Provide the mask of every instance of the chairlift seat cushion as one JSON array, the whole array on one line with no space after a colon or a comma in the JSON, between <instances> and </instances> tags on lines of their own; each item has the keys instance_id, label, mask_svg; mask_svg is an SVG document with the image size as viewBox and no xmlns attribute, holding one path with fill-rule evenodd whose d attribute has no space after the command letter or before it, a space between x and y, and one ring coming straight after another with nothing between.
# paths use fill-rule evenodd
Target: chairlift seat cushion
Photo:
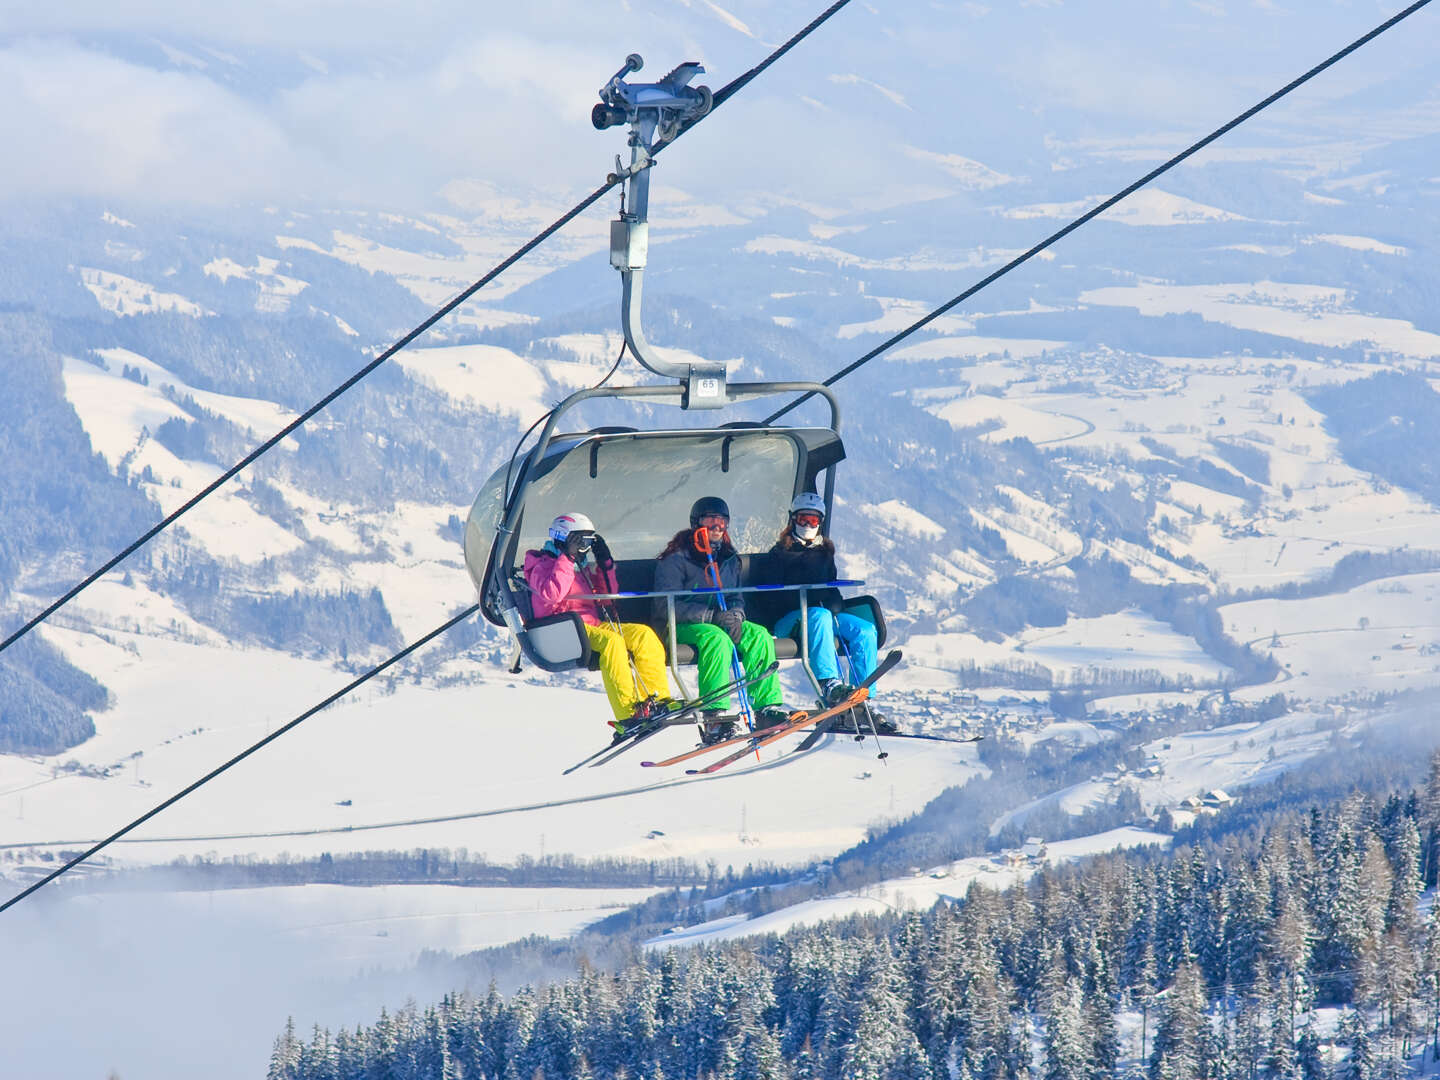
<instances>
[{"instance_id":1,"label":"chairlift seat cushion","mask_svg":"<svg viewBox=\"0 0 1440 1080\"><path fill-rule=\"evenodd\" d=\"M582 666L598 671L598 657L590 648L580 615L569 611L539 619L525 618L532 645L547 659L546 670L567 670ZM615 562L620 591L646 592L652 589L656 559L626 559ZM791 609L786 600L795 598L794 592L778 591L771 593L746 593L747 615L757 621L772 621ZM652 600L644 597L628 597L614 601L620 621L651 624L664 643L667 639L665 627L652 621ZM842 608L876 625L878 646L884 646L887 637L885 621L879 603L873 596L865 595L845 599ZM740 579L742 587L773 583L767 553L740 554ZM798 637L776 637L774 646L777 660L792 660L801 657ZM679 642L675 662L683 667L696 663L695 648ZM517 599L528 602L528 591L521 581L516 588Z\"/></svg>"}]
</instances>

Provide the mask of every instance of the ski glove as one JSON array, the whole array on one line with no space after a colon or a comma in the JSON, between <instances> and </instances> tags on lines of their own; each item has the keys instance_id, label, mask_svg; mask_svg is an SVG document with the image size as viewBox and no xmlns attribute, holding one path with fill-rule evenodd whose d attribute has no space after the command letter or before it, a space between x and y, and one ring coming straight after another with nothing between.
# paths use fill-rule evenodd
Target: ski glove
<instances>
[{"instance_id":1,"label":"ski glove","mask_svg":"<svg viewBox=\"0 0 1440 1080\"><path fill-rule=\"evenodd\" d=\"M595 534L592 543L592 550L598 566L609 569L613 564L613 558L606 542L599 534Z\"/></svg>"},{"instance_id":2,"label":"ski glove","mask_svg":"<svg viewBox=\"0 0 1440 1080\"><path fill-rule=\"evenodd\" d=\"M734 608L714 613L713 622L724 630L737 647L741 642L745 618L743 610L733 609Z\"/></svg>"}]
</instances>

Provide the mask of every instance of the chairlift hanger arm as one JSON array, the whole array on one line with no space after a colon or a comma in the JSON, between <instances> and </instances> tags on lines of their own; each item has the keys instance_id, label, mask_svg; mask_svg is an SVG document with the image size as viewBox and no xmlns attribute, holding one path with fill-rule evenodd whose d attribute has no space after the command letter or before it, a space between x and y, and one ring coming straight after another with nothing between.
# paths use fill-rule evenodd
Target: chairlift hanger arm
<instances>
[{"instance_id":1,"label":"chairlift hanger arm","mask_svg":"<svg viewBox=\"0 0 1440 1080\"><path fill-rule=\"evenodd\" d=\"M641 364L658 375L678 380L684 389L680 403L682 408L720 408L728 403L725 364L713 361L679 362L663 359L645 337L642 326L643 272L648 260L648 204L650 172L656 152L710 110L714 99L706 86L689 86L690 81L705 70L698 62L684 62L656 83L626 83L625 76L643 67L641 56L631 53L623 66L599 92L601 102L592 109L592 122L598 130L628 123L631 160L627 167L617 155L616 168L608 179L624 183L620 217L611 223L611 263L622 275L622 326L626 342Z\"/></svg>"}]
</instances>

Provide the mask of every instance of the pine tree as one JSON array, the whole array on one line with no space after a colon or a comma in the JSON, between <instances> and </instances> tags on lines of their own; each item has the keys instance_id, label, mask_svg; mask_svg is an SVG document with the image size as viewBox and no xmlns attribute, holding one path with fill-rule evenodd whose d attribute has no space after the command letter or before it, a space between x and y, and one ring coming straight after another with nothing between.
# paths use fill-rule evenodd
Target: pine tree
<instances>
[{"instance_id":1,"label":"pine tree","mask_svg":"<svg viewBox=\"0 0 1440 1080\"><path fill-rule=\"evenodd\" d=\"M1342 1041L1349 1049L1348 1057L1336 1071L1335 1080L1375 1080L1376 1070L1368 1029L1362 1014L1358 1009L1347 1010L1340 1023L1339 1034Z\"/></svg>"},{"instance_id":2,"label":"pine tree","mask_svg":"<svg viewBox=\"0 0 1440 1080\"><path fill-rule=\"evenodd\" d=\"M337 1051L327 1030L315 1024L311 1042L302 1049L298 1074L305 1080L340 1080L338 1069Z\"/></svg>"},{"instance_id":3,"label":"pine tree","mask_svg":"<svg viewBox=\"0 0 1440 1080\"><path fill-rule=\"evenodd\" d=\"M1108 995L1093 993L1087 997L1082 1016L1083 1029L1089 1033L1090 1044L1087 1076L1089 1080L1111 1080L1115 1075L1121 1056L1121 1045L1113 1000Z\"/></svg>"},{"instance_id":4,"label":"pine tree","mask_svg":"<svg viewBox=\"0 0 1440 1080\"><path fill-rule=\"evenodd\" d=\"M302 1045L296 1036L293 1017L289 1017L282 1035L276 1038L265 1080L301 1080L302 1075L299 1070L302 1051Z\"/></svg>"},{"instance_id":5,"label":"pine tree","mask_svg":"<svg viewBox=\"0 0 1440 1080\"><path fill-rule=\"evenodd\" d=\"M1206 1000L1203 982L1198 966L1192 961L1184 961L1177 967L1174 979L1163 998L1162 1016L1156 1032L1149 1073L1152 1080L1198 1080L1201 1070L1199 1051L1202 1030L1208 1025L1205 1009Z\"/></svg>"},{"instance_id":6,"label":"pine tree","mask_svg":"<svg viewBox=\"0 0 1440 1080\"><path fill-rule=\"evenodd\" d=\"M365 1040L367 1046L363 1080L402 1080L398 1024L396 1018L392 1016L382 1007L378 1020Z\"/></svg>"},{"instance_id":7,"label":"pine tree","mask_svg":"<svg viewBox=\"0 0 1440 1080\"><path fill-rule=\"evenodd\" d=\"M1423 840L1421 859L1421 876L1426 887L1434 886L1440 878L1440 748L1431 754L1428 776L1420 804L1420 816L1419 826Z\"/></svg>"},{"instance_id":8,"label":"pine tree","mask_svg":"<svg viewBox=\"0 0 1440 1080\"><path fill-rule=\"evenodd\" d=\"M1288 1010L1284 1006L1274 1009L1271 1017L1270 1036L1266 1062L1269 1075L1277 1080L1297 1080L1299 1073L1293 1024Z\"/></svg>"},{"instance_id":9,"label":"pine tree","mask_svg":"<svg viewBox=\"0 0 1440 1080\"><path fill-rule=\"evenodd\" d=\"M1301 1080L1330 1080L1329 1071L1323 1058L1319 1036L1314 1027L1313 1015L1301 1030L1296 1047L1297 1063Z\"/></svg>"},{"instance_id":10,"label":"pine tree","mask_svg":"<svg viewBox=\"0 0 1440 1080\"><path fill-rule=\"evenodd\" d=\"M423 1028L415 1054L414 1080L456 1080L458 1074L451 1058L447 1034L438 1011L432 1007L424 1011Z\"/></svg>"},{"instance_id":11,"label":"pine tree","mask_svg":"<svg viewBox=\"0 0 1440 1080\"><path fill-rule=\"evenodd\" d=\"M1252 987L1253 992L1243 1000L1235 1026L1234 1051L1238 1076L1246 1080L1254 1080L1265 1057L1269 1025L1262 1002L1268 1001L1268 983Z\"/></svg>"},{"instance_id":12,"label":"pine tree","mask_svg":"<svg viewBox=\"0 0 1440 1080\"><path fill-rule=\"evenodd\" d=\"M1082 1011L1083 1000L1081 988L1076 981L1065 979L1047 994L1044 1043L1045 1053L1044 1080L1088 1080L1091 1070L1089 1049L1083 1028Z\"/></svg>"},{"instance_id":13,"label":"pine tree","mask_svg":"<svg viewBox=\"0 0 1440 1080\"><path fill-rule=\"evenodd\" d=\"M1421 842L1419 831L1413 819L1407 816L1397 824L1394 846L1394 882L1386 913L1386 928L1398 930L1406 934L1418 933L1420 920L1416 902L1423 889L1420 868Z\"/></svg>"}]
</instances>

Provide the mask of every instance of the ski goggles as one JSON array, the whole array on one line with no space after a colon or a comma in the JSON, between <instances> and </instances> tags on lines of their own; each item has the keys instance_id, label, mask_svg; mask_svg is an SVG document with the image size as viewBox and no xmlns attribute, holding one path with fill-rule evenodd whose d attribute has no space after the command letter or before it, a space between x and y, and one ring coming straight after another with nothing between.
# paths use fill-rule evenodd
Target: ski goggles
<instances>
[{"instance_id":1,"label":"ski goggles","mask_svg":"<svg viewBox=\"0 0 1440 1080\"><path fill-rule=\"evenodd\" d=\"M730 519L724 515L716 513L707 513L701 515L698 519L701 524L709 527L717 525L724 526L728 525Z\"/></svg>"},{"instance_id":2,"label":"ski goggles","mask_svg":"<svg viewBox=\"0 0 1440 1080\"><path fill-rule=\"evenodd\" d=\"M818 513L810 512L801 512L794 515L793 519L796 525L804 527L818 527L822 521L822 517Z\"/></svg>"}]
</instances>

